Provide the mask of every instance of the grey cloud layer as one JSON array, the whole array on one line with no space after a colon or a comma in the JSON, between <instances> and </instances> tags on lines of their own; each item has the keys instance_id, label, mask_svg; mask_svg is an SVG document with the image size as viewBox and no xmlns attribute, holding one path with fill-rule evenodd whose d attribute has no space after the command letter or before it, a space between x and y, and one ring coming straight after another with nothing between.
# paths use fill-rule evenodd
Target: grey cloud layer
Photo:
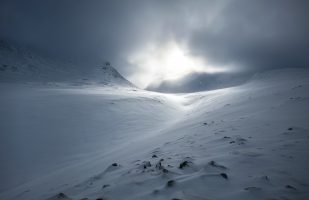
<instances>
[{"instance_id":1,"label":"grey cloud layer","mask_svg":"<svg viewBox=\"0 0 309 200\"><path fill-rule=\"evenodd\" d=\"M307 56L309 51L309 39L308 41L309 27L308 23L309 15L307 11L309 7L308 1L286 1L232 1L215 20L209 28L202 29L192 34L191 41L191 46L194 52L204 55L209 58L215 63L221 64L230 63L234 63L249 68L266 68L289 67L308 67L309 63L309 57Z\"/></svg>"},{"instance_id":2,"label":"grey cloud layer","mask_svg":"<svg viewBox=\"0 0 309 200\"><path fill-rule=\"evenodd\" d=\"M264 0L248 1L242 0L220 1L131 1L82 1L78 0L72 1L36 1L32 0L26 1L9 0L0 2L0 36L19 42L27 43L55 53L64 55L68 54L89 59L107 58L117 65L120 70L127 75L134 72L134 66L130 66L126 60L128 54L143 48L146 43L162 44L172 39L186 44L193 54L204 57L211 63L218 66L230 64L237 65L249 70L258 70L266 68L289 67L309 67L309 42L308 38L309 28L307 20L309 16L309 1L296 0L272 0L268 1Z\"/></svg>"}]
</instances>

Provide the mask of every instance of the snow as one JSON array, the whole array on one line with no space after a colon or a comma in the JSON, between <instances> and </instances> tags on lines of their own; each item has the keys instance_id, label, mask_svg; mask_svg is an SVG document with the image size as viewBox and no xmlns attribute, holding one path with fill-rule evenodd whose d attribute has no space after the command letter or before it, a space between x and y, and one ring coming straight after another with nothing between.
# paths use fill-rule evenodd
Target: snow
<instances>
[{"instance_id":1,"label":"snow","mask_svg":"<svg viewBox=\"0 0 309 200\"><path fill-rule=\"evenodd\" d=\"M52 84L53 85L57 84L66 85L97 85L99 84L104 85L130 87L136 87L127 80L114 68L111 65L87 63L79 61L80 62L73 62L66 59L60 59L52 56L41 54L26 46L17 45L5 40L0 40L0 82L23 83L31 83L33 84L38 83L48 85Z\"/></svg>"},{"instance_id":2,"label":"snow","mask_svg":"<svg viewBox=\"0 0 309 200\"><path fill-rule=\"evenodd\" d=\"M245 84L239 86L217 90L187 94L163 94L145 91L130 87L91 85L76 85L57 84L51 85L1 83L0 88L1 93L0 102L0 138L1 179L0 199L47 199L51 200L62 199L213 199L309 199L308 159L309 151L308 143L309 139L309 70L301 69L281 69L258 74Z\"/></svg>"}]
</instances>

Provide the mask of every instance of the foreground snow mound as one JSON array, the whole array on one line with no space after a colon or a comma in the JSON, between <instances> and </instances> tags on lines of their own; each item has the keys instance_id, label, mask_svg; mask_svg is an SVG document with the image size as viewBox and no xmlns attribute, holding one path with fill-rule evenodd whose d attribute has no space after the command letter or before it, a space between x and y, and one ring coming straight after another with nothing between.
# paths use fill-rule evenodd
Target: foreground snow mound
<instances>
[{"instance_id":1,"label":"foreground snow mound","mask_svg":"<svg viewBox=\"0 0 309 200\"><path fill-rule=\"evenodd\" d=\"M55 84L64 83L68 85L93 85L97 84L112 85L116 85L130 87L134 87L134 85L127 80L115 69L111 66L100 65L94 67L93 64L81 63L74 63L63 59L59 59L46 55L40 54L28 47L22 46L14 45L4 40L0 40L0 82L13 82L24 83L33 82ZM86 69L89 71L82 71L76 69Z\"/></svg>"},{"instance_id":2,"label":"foreground snow mound","mask_svg":"<svg viewBox=\"0 0 309 200\"><path fill-rule=\"evenodd\" d=\"M0 196L1 199L133 199L237 199L309 199L308 159L309 153L309 124L309 71L300 69L295 70L279 70L261 74L242 86L193 94L165 95L137 90L115 91L89 89L61 89L48 91L41 89L21 99L25 101L35 95L44 106L42 91L50 99L53 93L58 99L52 101L53 108L60 107L48 116L57 116L58 112L69 113L60 120L76 124L80 137L89 138L89 133L93 140L86 145L82 142L74 139L76 133L68 127L58 127L57 131L62 131L68 136L56 137L62 147L61 141L70 138L65 144L69 145L73 141L83 150L66 147L73 151L66 152L65 160L54 158L61 164L53 167L53 173L46 173L9 190L3 191ZM76 99L74 105L81 106L80 110L73 113L62 111L69 100L72 105L72 99ZM95 135L89 127L94 127L90 121L97 121L97 132L102 128L102 134ZM11 100L20 101L11 90L4 95ZM7 126L7 132L11 134L19 132ZM86 114L89 109L93 112L89 121L81 122L91 116ZM18 107L21 113L29 104ZM95 145L95 149L86 150L91 144ZM88 117L76 117L77 112ZM110 121L105 116L114 116ZM102 110L95 112L95 108ZM99 113L105 111L104 116ZM69 162L68 157L74 159ZM11 110L7 104L6 109ZM110 127L106 125L113 122ZM90 153L83 156L85 152Z\"/></svg>"}]
</instances>

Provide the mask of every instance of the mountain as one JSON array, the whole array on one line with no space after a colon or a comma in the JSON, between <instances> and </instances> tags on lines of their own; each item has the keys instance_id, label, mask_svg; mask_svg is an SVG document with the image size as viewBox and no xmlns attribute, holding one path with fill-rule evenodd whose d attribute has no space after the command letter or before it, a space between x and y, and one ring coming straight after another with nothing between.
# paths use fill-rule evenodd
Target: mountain
<instances>
[{"instance_id":1,"label":"mountain","mask_svg":"<svg viewBox=\"0 0 309 200\"><path fill-rule=\"evenodd\" d=\"M91 75L88 79L89 81L93 80L99 83L104 84L109 84L122 86L126 86L135 87L133 84L126 79L113 67L107 62L102 65L102 66L95 69L95 73ZM86 79L85 77L84 80Z\"/></svg>"},{"instance_id":2,"label":"mountain","mask_svg":"<svg viewBox=\"0 0 309 200\"><path fill-rule=\"evenodd\" d=\"M281 69L259 73L244 84L222 89L185 94L166 94L121 87L98 87L94 85L87 87L52 87L5 84L0 84L0 164L0 199L9 200L49 200L70 199L74 200L89 199L135 200L180 199L192 200L209 199L231 200L248 199L252 200L267 199L293 199L298 200L309 199L308 159L309 155L309 69Z\"/></svg>"},{"instance_id":3,"label":"mountain","mask_svg":"<svg viewBox=\"0 0 309 200\"><path fill-rule=\"evenodd\" d=\"M67 60L53 57L46 54L40 53L32 48L25 46L17 45L4 40L0 40L0 82L41 82L45 83L50 82L71 84L75 85L80 84L80 85L87 84L85 85L93 84L116 85L134 87L134 85L124 78L116 69L109 65L101 64L77 63Z\"/></svg>"},{"instance_id":4,"label":"mountain","mask_svg":"<svg viewBox=\"0 0 309 200\"><path fill-rule=\"evenodd\" d=\"M174 80L164 80L161 82L157 82L149 84L146 89L152 91L156 91L166 93L184 93L211 90L229 87L235 86L245 82L250 76L247 74L239 73L241 74L231 73L215 73L193 72L181 78Z\"/></svg>"}]
</instances>

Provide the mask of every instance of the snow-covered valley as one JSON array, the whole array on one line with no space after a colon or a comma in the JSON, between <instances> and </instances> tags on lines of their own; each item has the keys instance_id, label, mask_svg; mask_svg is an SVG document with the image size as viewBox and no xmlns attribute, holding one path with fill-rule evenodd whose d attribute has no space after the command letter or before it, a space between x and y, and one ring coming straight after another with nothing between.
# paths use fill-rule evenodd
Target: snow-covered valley
<instances>
[{"instance_id":1,"label":"snow-covered valley","mask_svg":"<svg viewBox=\"0 0 309 200\"><path fill-rule=\"evenodd\" d=\"M47 199L51 200L62 199L176 199L305 199L309 198L309 179L307 170L309 169L309 123L309 71L304 69L282 69L259 74L243 85L217 90L187 94L163 94L141 90L131 87L92 85L83 85L75 86L63 84L42 85L33 83L29 84L0 83L0 129L2 133L0 137L1 169L0 199Z\"/></svg>"}]
</instances>

